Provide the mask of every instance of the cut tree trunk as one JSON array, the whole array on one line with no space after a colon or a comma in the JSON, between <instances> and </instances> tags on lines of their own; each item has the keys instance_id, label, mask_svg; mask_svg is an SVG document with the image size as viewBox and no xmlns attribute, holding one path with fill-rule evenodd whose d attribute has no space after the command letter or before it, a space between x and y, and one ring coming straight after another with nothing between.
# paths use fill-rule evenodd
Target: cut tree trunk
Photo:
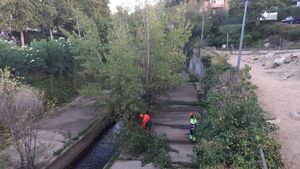
<instances>
[{"instance_id":1,"label":"cut tree trunk","mask_svg":"<svg viewBox=\"0 0 300 169\"><path fill-rule=\"evenodd\" d=\"M24 31L22 30L20 31L21 43L21 48L25 47L24 33Z\"/></svg>"}]
</instances>

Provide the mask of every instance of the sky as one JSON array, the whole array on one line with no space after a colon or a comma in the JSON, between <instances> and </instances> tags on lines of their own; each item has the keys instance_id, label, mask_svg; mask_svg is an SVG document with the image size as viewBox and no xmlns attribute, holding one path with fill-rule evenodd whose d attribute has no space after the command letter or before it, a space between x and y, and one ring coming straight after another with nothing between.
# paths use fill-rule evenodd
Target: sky
<instances>
[{"instance_id":1,"label":"sky","mask_svg":"<svg viewBox=\"0 0 300 169\"><path fill-rule=\"evenodd\" d=\"M109 5L110 9L113 13L116 12L116 7L119 6L120 6L127 9L131 12L134 10L135 6L139 5L143 5L144 4L146 0L110 0L110 4ZM152 4L153 4L158 0L147 0Z\"/></svg>"}]
</instances>

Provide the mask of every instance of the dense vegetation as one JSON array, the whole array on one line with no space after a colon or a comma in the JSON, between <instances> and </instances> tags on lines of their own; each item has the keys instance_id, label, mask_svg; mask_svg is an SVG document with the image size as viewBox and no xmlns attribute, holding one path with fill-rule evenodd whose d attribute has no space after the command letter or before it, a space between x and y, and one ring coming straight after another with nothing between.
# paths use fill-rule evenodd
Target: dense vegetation
<instances>
[{"instance_id":1,"label":"dense vegetation","mask_svg":"<svg viewBox=\"0 0 300 169\"><path fill-rule=\"evenodd\" d=\"M120 144L124 151L136 158L143 157L145 163L152 162L160 168L173 168L168 155L169 148L165 136L157 136L138 127L138 120L135 112L140 112L146 110L155 111L155 104L158 96L179 85L181 81L178 74L185 69L186 57L183 52L184 47L191 49L205 45L200 40L202 26L199 21L205 15L206 19L204 38L208 45L221 46L230 29L230 43L237 43L240 25L225 25L239 21L233 15L240 12L236 5L228 14L223 11L218 11L213 14L201 14L197 8L187 8L180 0L161 2L154 6L147 5L143 8L137 8L132 14L119 7L118 12L109 16L107 1L80 0L64 0L59 2L54 0L39 1L25 0L0 1L0 14L1 26L12 29L11 34L19 32L21 37L21 48L6 41L0 41L0 68L8 67L14 75L24 77L18 85L28 84L45 92L45 98L59 104L68 101L77 94L82 94L94 97L112 112L122 119L125 125L120 140ZM203 80L204 92L199 98L202 105L207 105L207 110L201 114L202 118L198 131L194 160L200 168L222 166L222 167L259 168L259 156L258 149L262 147L266 154L268 164L270 168L282 167L282 163L278 153L278 144L268 137L272 129L262 117L261 110L257 104L253 88L249 81L248 69L238 72L226 64L222 65L213 65L208 58L202 60L207 70ZM261 29L267 32L272 30L258 25L256 12L263 7L253 5L249 21L253 29L248 28L250 33L245 35L246 43L258 40L263 36L256 29ZM27 28L38 28L45 38L49 34L50 38L38 41L27 40L27 48L25 46L24 34L28 35ZM277 6L280 2L274 0L267 7ZM0 139L7 137L10 131L0 135ZM0 130L7 130L9 126L0 126ZM293 39L294 36L282 34L282 35ZM64 37L56 40L55 35ZM21 6L23 10L15 10ZM53 35L55 29L58 33ZM30 88L33 92L37 90Z\"/></svg>"},{"instance_id":2,"label":"dense vegetation","mask_svg":"<svg viewBox=\"0 0 300 169\"><path fill-rule=\"evenodd\" d=\"M126 146L133 155L147 154L145 162L153 162L160 167L170 167L169 158L166 154L168 149L164 137L157 137L151 133L146 133L137 127L135 116L132 112L137 109L142 110L149 109L156 96L181 83L177 74L183 69L185 58L182 49L190 34L188 24L183 16L184 7L164 8L162 4L160 7L148 7L148 29L144 30L145 23L143 19L146 9L141 9L130 15L123 9L113 16L113 21L108 25L107 20L91 15L89 10L69 8L68 15L76 17L78 23L65 23L58 29L69 39L32 41L27 47L21 48L5 41L1 41L1 68L9 67L14 74L23 77L22 82L38 88L45 92L47 98L57 103L62 103L68 101L79 91L83 94L96 97L103 103L107 105L110 111L120 114L129 126L125 126L126 137L131 139L134 146ZM146 67L146 50L149 54L149 61ZM133 147L142 151L131 151ZM157 156L157 151L162 152L161 156ZM131 130L130 126L135 126L135 130ZM146 37L146 31L150 36ZM55 23L58 18L54 18ZM147 81L145 76L148 74Z\"/></svg>"},{"instance_id":3,"label":"dense vegetation","mask_svg":"<svg viewBox=\"0 0 300 169\"><path fill-rule=\"evenodd\" d=\"M285 24L277 23L289 16L299 16L300 8L296 7L290 7L290 2L286 1L270 0L272 1L256 0L249 3L244 41L244 46L247 48L278 48L281 37L282 46L289 48L297 48L299 45L299 30L297 26L292 26ZM243 18L244 3L236 1L231 1L229 11L221 9L213 12L208 11L200 13L192 7L189 9L187 16L193 25L193 35L192 37L193 41L200 41L203 16L205 16L204 36L203 38L206 45L220 47L227 44L227 33L228 35L228 43L229 45L233 44L236 49L239 43L241 30L242 16ZM278 12L278 21L260 21L261 14L265 11ZM201 0L199 3L199 7L201 7ZM268 43L267 47L263 45Z\"/></svg>"},{"instance_id":4,"label":"dense vegetation","mask_svg":"<svg viewBox=\"0 0 300 169\"><path fill-rule=\"evenodd\" d=\"M249 67L239 72L227 64L223 65L208 64L204 79L202 81L204 88L203 93L199 95L199 101L206 106L205 111L201 112L201 121L197 130L197 143L194 150L195 154L194 160L200 168L212 167L231 168L260 168L260 161L259 148L263 148L268 166L273 169L282 168L283 164L279 154L279 146L277 142L270 137L270 133L274 132L275 126L268 124L263 117L263 111L259 106L254 91L255 87L250 82Z\"/></svg>"},{"instance_id":5,"label":"dense vegetation","mask_svg":"<svg viewBox=\"0 0 300 169\"><path fill-rule=\"evenodd\" d=\"M9 67L15 75L19 76L24 77L23 81L26 83L45 91L46 97L50 100L56 103L63 103L68 101L76 94L75 77L75 60L72 55L69 48L69 43L65 40L51 40L49 41L44 40L40 41L33 41L29 47L22 49L17 48L19 47L14 47L9 43L4 41L0 41L0 68L4 69L5 67Z\"/></svg>"},{"instance_id":6,"label":"dense vegetation","mask_svg":"<svg viewBox=\"0 0 300 169\"><path fill-rule=\"evenodd\" d=\"M184 69L185 57L182 50L190 35L189 25L184 16L185 6L181 5L172 7L166 7L162 2L155 6L148 6L143 9L138 9L133 13L129 15L127 11L121 8L112 17L111 27L109 28L108 41L108 45L103 45L99 43L99 34L94 20L88 18L84 13L77 11L79 20L82 25L81 29L84 33L84 40L75 33L71 34L64 30L62 30L70 40L72 45L71 49L82 68L80 72L84 77L86 83L81 90L83 93L95 96L108 106L108 109L112 112L118 113L123 120L125 125L122 138L127 138L120 143L125 151L135 156L145 155L145 162L154 162L154 164L163 168L170 167L170 160L167 154L166 140L162 137L157 137L151 133L144 132L141 128L135 127L138 125L135 112L137 111L152 110L157 96L181 83L178 74ZM161 152L160 156L157 156L157 151Z\"/></svg>"}]
</instances>

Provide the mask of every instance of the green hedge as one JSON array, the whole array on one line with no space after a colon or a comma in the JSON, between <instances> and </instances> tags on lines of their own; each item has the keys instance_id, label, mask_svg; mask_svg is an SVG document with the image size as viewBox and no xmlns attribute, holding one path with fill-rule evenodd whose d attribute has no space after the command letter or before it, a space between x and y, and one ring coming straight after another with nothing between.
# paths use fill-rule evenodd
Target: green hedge
<instances>
[{"instance_id":1,"label":"green hedge","mask_svg":"<svg viewBox=\"0 0 300 169\"><path fill-rule=\"evenodd\" d=\"M77 94L77 86L74 82L74 77L70 76L66 77L55 77L51 75L47 76L43 77L37 76L36 78L32 78L30 83L31 85L40 89L44 91L47 99L50 100L56 104L64 103L67 102Z\"/></svg>"},{"instance_id":2,"label":"green hedge","mask_svg":"<svg viewBox=\"0 0 300 169\"><path fill-rule=\"evenodd\" d=\"M263 119L262 110L257 103L257 99L254 92L255 87L251 84L250 80L249 67L239 72L227 65L213 65L206 70L206 74L203 80L205 92L199 99L201 103L206 103L206 110L201 112L201 116L196 135L197 140L194 150L194 161L199 168L212 168L217 167L221 168L260 169L260 164L259 147L264 150L267 163L270 169L276 169L283 168L283 164L279 152L279 144L273 139L268 137L271 132L275 130L276 126L270 125Z\"/></svg>"},{"instance_id":3,"label":"green hedge","mask_svg":"<svg viewBox=\"0 0 300 169\"><path fill-rule=\"evenodd\" d=\"M6 41L0 41L0 68L8 67L12 70L15 75L24 77L24 82L30 84L35 87L37 87L45 92L47 98L56 103L61 103L66 102L76 94L76 90L75 77L75 60L70 50L68 41L62 40L49 40L33 41L30 46L23 49L14 46Z\"/></svg>"},{"instance_id":4,"label":"green hedge","mask_svg":"<svg viewBox=\"0 0 300 169\"><path fill-rule=\"evenodd\" d=\"M290 41L295 41L300 40L300 30L298 25L293 25L277 23L270 23L268 24L262 24L258 27L258 31L264 33L263 36L263 38L267 38L273 36L277 36Z\"/></svg>"},{"instance_id":5,"label":"green hedge","mask_svg":"<svg viewBox=\"0 0 300 169\"><path fill-rule=\"evenodd\" d=\"M153 163L157 168L161 168L165 169L172 168L174 167L172 163L171 158L168 153L170 149L168 145L166 136L162 135L158 136L150 132L148 132L141 128L138 123L131 121L127 121L120 136L119 141L122 150L137 158L139 157L143 157L142 159L143 163Z\"/></svg>"}]
</instances>

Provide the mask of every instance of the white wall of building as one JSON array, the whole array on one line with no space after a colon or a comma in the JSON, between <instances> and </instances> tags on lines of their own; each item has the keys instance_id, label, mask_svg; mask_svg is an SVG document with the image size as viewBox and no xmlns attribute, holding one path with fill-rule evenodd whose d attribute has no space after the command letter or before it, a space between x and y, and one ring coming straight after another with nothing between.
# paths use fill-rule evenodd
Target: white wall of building
<instances>
[{"instance_id":1,"label":"white wall of building","mask_svg":"<svg viewBox=\"0 0 300 169\"><path fill-rule=\"evenodd\" d=\"M224 5L224 0L210 0L210 3L215 3Z\"/></svg>"}]
</instances>

